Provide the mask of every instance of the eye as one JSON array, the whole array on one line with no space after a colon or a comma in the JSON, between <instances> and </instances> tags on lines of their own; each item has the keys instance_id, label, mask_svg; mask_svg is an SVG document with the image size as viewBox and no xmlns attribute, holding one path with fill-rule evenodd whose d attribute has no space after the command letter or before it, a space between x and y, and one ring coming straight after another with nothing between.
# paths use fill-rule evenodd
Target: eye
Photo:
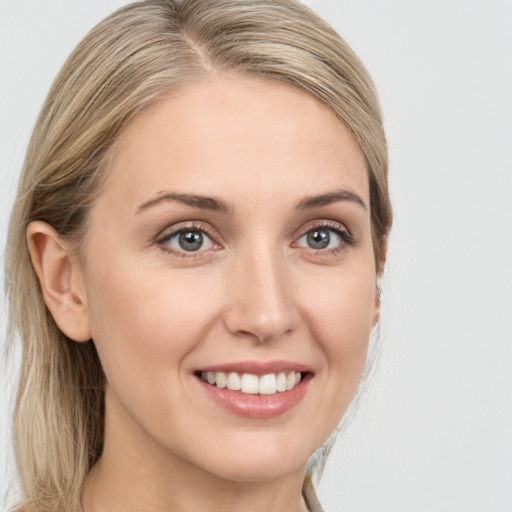
<instances>
[{"instance_id":1,"label":"eye","mask_svg":"<svg viewBox=\"0 0 512 512\"><path fill-rule=\"evenodd\" d=\"M308 247L312 249L319 250L334 248L338 246L341 240L340 236L331 229L325 228L316 228L309 231L298 240L297 245L304 247Z\"/></svg>"},{"instance_id":2,"label":"eye","mask_svg":"<svg viewBox=\"0 0 512 512\"><path fill-rule=\"evenodd\" d=\"M188 253L199 253L208 250L217 248L218 246L205 232L204 230L193 227L185 227L185 228L177 230L163 236L158 242L161 247L165 250L172 253L177 253L181 255L185 255Z\"/></svg>"},{"instance_id":3,"label":"eye","mask_svg":"<svg viewBox=\"0 0 512 512\"><path fill-rule=\"evenodd\" d=\"M330 252L334 252L341 249L345 245L354 245L355 241L350 233L339 225L333 226L323 224L310 229L299 238L295 244L296 246L308 248L317 251Z\"/></svg>"}]
</instances>

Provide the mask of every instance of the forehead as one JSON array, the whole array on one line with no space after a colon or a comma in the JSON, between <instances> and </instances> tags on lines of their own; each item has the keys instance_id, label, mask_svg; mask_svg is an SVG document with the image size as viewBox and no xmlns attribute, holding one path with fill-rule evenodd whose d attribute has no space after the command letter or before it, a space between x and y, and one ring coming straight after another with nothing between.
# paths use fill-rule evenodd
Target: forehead
<instances>
[{"instance_id":1,"label":"forehead","mask_svg":"<svg viewBox=\"0 0 512 512\"><path fill-rule=\"evenodd\" d=\"M228 201L245 203L249 199L279 196L280 201L295 200L300 196L323 193L328 189L341 188L348 189L368 200L368 180L364 158L359 147L348 131L329 108L308 94L289 85L261 79L218 77L212 80L181 87L136 117L122 132L108 165L109 179L104 193L112 200L122 200L123 204L142 202L150 196L170 189L174 192L226 196Z\"/></svg>"}]
</instances>

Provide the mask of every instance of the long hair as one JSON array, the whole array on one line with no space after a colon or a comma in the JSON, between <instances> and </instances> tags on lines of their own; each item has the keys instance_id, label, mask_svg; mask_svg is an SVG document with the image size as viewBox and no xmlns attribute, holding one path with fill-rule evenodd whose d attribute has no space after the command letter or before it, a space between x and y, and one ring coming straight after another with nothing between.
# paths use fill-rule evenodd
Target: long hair
<instances>
[{"instance_id":1,"label":"long hair","mask_svg":"<svg viewBox=\"0 0 512 512\"><path fill-rule=\"evenodd\" d=\"M392 221L387 181L387 151L380 110L373 83L358 57L329 25L306 7L293 0L146 0L123 7L95 27L73 51L55 80L40 113L29 144L9 228L6 262L6 286L9 302L9 335L12 340L17 333L22 342L22 367L14 415L14 450L24 498L17 510L80 511L81 488L90 469L102 453L104 429L104 390L105 378L92 340L86 343L75 343L59 331L46 307L30 259L25 232L29 221L45 220L64 238L79 246L87 227L88 212L100 190L109 154L122 128L137 114L181 85L224 73L277 80L306 91L332 109L358 143L366 160L369 181L372 233L377 273L382 272L382 246Z\"/></svg>"}]
</instances>

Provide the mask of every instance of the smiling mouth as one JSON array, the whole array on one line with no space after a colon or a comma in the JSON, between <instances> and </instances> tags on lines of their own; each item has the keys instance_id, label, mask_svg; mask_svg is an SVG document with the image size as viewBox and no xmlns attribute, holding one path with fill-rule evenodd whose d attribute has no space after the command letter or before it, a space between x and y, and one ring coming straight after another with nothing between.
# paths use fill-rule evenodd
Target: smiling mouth
<instances>
[{"instance_id":1,"label":"smiling mouth","mask_svg":"<svg viewBox=\"0 0 512 512\"><path fill-rule=\"evenodd\" d=\"M251 361L240 361L205 367L194 372L194 376L205 395L215 403L221 406L226 410L239 416L250 419L268 419L275 418L298 406L306 394L314 375L310 368L303 364L284 361L261 362Z\"/></svg>"},{"instance_id":2,"label":"smiling mouth","mask_svg":"<svg viewBox=\"0 0 512 512\"><path fill-rule=\"evenodd\" d=\"M241 394L258 395L273 395L293 390L309 372L304 373L292 371L286 372L270 373L259 376L251 373L200 371L202 372L196 372L196 376L200 378L203 382L207 383L216 388L240 392Z\"/></svg>"}]
</instances>

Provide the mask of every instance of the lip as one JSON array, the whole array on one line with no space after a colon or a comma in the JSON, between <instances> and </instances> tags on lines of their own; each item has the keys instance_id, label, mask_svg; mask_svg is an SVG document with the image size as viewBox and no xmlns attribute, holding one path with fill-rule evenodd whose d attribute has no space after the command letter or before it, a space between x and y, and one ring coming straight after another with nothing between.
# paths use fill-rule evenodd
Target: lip
<instances>
[{"instance_id":1,"label":"lip","mask_svg":"<svg viewBox=\"0 0 512 512\"><path fill-rule=\"evenodd\" d=\"M246 361L242 362L208 366L195 373L193 377L208 398L228 411L236 415L253 419L268 419L278 417L299 404L305 395L313 375L309 368L305 365L283 361L277 361L265 363ZM220 389L202 380L198 375L201 371L251 373L259 376L272 373L295 371L303 374L301 381L291 391L278 392L272 395L259 395L245 394L238 391L231 391L226 388Z\"/></svg>"},{"instance_id":2,"label":"lip","mask_svg":"<svg viewBox=\"0 0 512 512\"><path fill-rule=\"evenodd\" d=\"M289 372L293 371L303 373L311 372L311 368L303 364L281 360L276 361L265 362L249 361L242 361L209 366L199 368L198 371L211 372L223 372L227 373L232 372L236 372L240 374L245 373L249 373L260 376L265 375L270 373Z\"/></svg>"}]
</instances>

